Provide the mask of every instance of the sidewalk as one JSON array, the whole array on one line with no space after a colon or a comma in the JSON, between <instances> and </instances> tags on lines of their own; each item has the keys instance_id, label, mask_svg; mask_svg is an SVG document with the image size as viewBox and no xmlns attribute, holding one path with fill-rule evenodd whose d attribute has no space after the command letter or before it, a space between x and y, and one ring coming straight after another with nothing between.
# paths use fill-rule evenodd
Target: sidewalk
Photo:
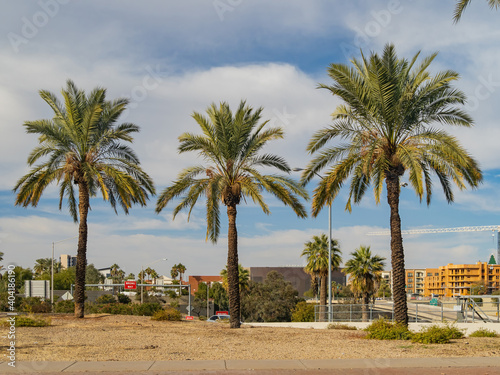
<instances>
[{"instance_id":1,"label":"sidewalk","mask_svg":"<svg viewBox=\"0 0 500 375\"><path fill-rule=\"evenodd\" d=\"M81 374L85 372L102 374L138 374L151 375L184 373L209 374L244 374L248 373L269 374L368 374L372 375L403 374L472 374L476 375L489 374L500 374L500 357L478 357L460 358L408 358L386 359L340 359L318 360L241 360L185 361L147 361L131 362L121 361L87 362L68 361L52 362L16 362L16 368L9 367L7 362L0 363L0 374L11 374L15 373L48 375L55 374Z\"/></svg>"}]
</instances>

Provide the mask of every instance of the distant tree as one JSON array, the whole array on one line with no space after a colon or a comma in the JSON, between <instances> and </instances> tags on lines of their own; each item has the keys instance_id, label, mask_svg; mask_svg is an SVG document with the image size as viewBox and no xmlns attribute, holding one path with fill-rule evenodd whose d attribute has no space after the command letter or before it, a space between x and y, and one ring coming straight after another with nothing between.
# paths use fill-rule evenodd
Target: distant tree
<instances>
[{"instance_id":1,"label":"distant tree","mask_svg":"<svg viewBox=\"0 0 500 375\"><path fill-rule=\"evenodd\" d=\"M97 270L93 264L88 264L86 268L86 274L85 283L88 284L96 284L103 283L105 278L103 274L102 274Z\"/></svg>"},{"instance_id":2,"label":"distant tree","mask_svg":"<svg viewBox=\"0 0 500 375\"><path fill-rule=\"evenodd\" d=\"M182 263L178 263L180 264L177 264L177 269L179 273L180 277L181 278L179 278L181 282L182 282L185 271L186 273L186 268Z\"/></svg>"},{"instance_id":3,"label":"distant tree","mask_svg":"<svg viewBox=\"0 0 500 375\"><path fill-rule=\"evenodd\" d=\"M385 264L384 262L385 258L372 254L369 246L360 246L355 252L351 253L352 257L346 262L344 272L350 275L351 284L355 294L362 297L362 309L363 321L367 321L368 317L366 308L369 303L371 295L375 292L375 288L376 282L380 280Z\"/></svg>"},{"instance_id":4,"label":"distant tree","mask_svg":"<svg viewBox=\"0 0 500 375\"><path fill-rule=\"evenodd\" d=\"M305 243L305 246L301 256L306 257L307 264L305 268L306 272L319 278L320 278L320 303L322 310L327 303L328 281L328 269L329 261L328 257L329 249L329 239L324 233L319 236L313 236L312 240ZM333 271L339 267L341 262L342 262L341 253L338 240L332 238L331 243L331 271Z\"/></svg>"},{"instance_id":5,"label":"distant tree","mask_svg":"<svg viewBox=\"0 0 500 375\"><path fill-rule=\"evenodd\" d=\"M20 293L24 289L25 281L33 279L33 271L29 268L24 268L17 266L13 269L15 278L15 289L16 293ZM0 292L4 292L8 291L9 277L8 273L6 271L2 277L0 285Z\"/></svg>"},{"instance_id":6,"label":"distant tree","mask_svg":"<svg viewBox=\"0 0 500 375\"><path fill-rule=\"evenodd\" d=\"M176 264L172 268L170 273L173 280L176 280L177 276L179 276L179 271Z\"/></svg>"},{"instance_id":7,"label":"distant tree","mask_svg":"<svg viewBox=\"0 0 500 375\"><path fill-rule=\"evenodd\" d=\"M248 291L242 295L242 316L245 321L264 322L280 322L291 321L292 311L300 300L298 296L298 291L294 288L290 282L284 280L284 277L276 271L270 271L266 277L263 283L250 281Z\"/></svg>"},{"instance_id":8,"label":"distant tree","mask_svg":"<svg viewBox=\"0 0 500 375\"><path fill-rule=\"evenodd\" d=\"M133 273L129 273L129 274L126 278L126 280L135 280L135 275Z\"/></svg>"},{"instance_id":9,"label":"distant tree","mask_svg":"<svg viewBox=\"0 0 500 375\"><path fill-rule=\"evenodd\" d=\"M214 300L214 303L219 310L222 310L227 311L229 308L229 302L228 295L226 290L222 285L221 283L216 282L211 285L209 292L209 296Z\"/></svg>"},{"instance_id":10,"label":"distant tree","mask_svg":"<svg viewBox=\"0 0 500 375\"><path fill-rule=\"evenodd\" d=\"M250 279L250 275L248 269L243 268L242 264L238 264L239 282L239 287L240 293L248 289L248 287ZM227 292L228 290L228 280L227 267L220 272L220 274L222 277L222 285Z\"/></svg>"},{"instance_id":11,"label":"distant tree","mask_svg":"<svg viewBox=\"0 0 500 375\"><path fill-rule=\"evenodd\" d=\"M35 276L40 276L44 274L45 273L50 274L51 270L52 260L51 258L40 258L35 261L35 266L34 264L33 271Z\"/></svg>"},{"instance_id":12,"label":"distant tree","mask_svg":"<svg viewBox=\"0 0 500 375\"><path fill-rule=\"evenodd\" d=\"M382 279L378 288L377 293L377 297L386 298L388 298L392 296L392 294L390 286L384 279Z\"/></svg>"}]
</instances>

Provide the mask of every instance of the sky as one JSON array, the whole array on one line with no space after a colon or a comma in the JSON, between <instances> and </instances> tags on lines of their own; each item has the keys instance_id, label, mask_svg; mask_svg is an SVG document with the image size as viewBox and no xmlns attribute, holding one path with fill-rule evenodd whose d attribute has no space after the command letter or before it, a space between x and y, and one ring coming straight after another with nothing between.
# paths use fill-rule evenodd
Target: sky
<instances>
[{"instance_id":1,"label":"sky","mask_svg":"<svg viewBox=\"0 0 500 375\"><path fill-rule=\"evenodd\" d=\"M394 43L400 57L411 58L420 50L422 57L439 52L430 69L432 74L449 68L458 72L461 78L454 84L469 98L465 108L475 121L474 128L447 128L480 163L485 180L477 190L455 191L455 203L448 205L436 181L431 206L422 203L409 187L402 189L400 208L403 229L499 225L500 159L498 155L499 125L495 107L500 103L500 12L491 10L483 0L474 0L457 25L451 20L456 1L366 0L321 0L303 1L291 0L135 1L17 0L3 3L0 18L0 171L0 251L4 252L4 263L32 267L36 259L50 257L54 246L56 259L61 254L76 254L78 226L72 221L66 206L59 210L56 186L48 188L37 207L14 206L16 181L29 171L26 157L37 144L37 136L25 133L24 121L52 118L51 108L40 98L38 90L48 90L58 95L69 78L87 92L98 86L107 88L107 98L128 97L131 105L119 121L136 123L141 128L132 145L159 192L166 188L183 168L200 163L196 154L178 154L178 136L184 132L199 133L199 127L191 116L195 112L203 113L211 103L228 102L233 109L244 99L253 108L264 107L263 119L284 129L285 139L271 142L265 150L284 157L292 168L304 167L312 157L304 150L313 133L331 124L331 114L341 102L317 85L333 83L325 71L330 63L348 63L352 57L360 57L360 51L381 53L385 44ZM128 215L114 211L100 196L91 199L87 261L102 269L116 263L127 273L139 273L141 266L154 268L159 274L169 275L172 264L181 263L187 267L186 275L216 275L225 267L227 254L227 222L223 206L221 236L216 246L205 240L206 227L203 201L194 208L189 223L184 212L172 219L173 204L155 215L156 197L151 197L146 208L133 207ZM328 231L328 209L324 209L317 218L297 219L291 209L266 195L272 214L267 216L249 200L238 207L239 261L244 267L306 265L300 255L306 241ZM491 231L471 233L404 235L406 268L420 268L488 261L497 240ZM332 235L340 241L344 262L359 245L371 246L373 252L386 258L386 269L390 269L390 236L368 236L370 232L389 229L389 209L385 198L377 205L370 191L351 213L344 210L348 192L342 191L332 205ZM311 192L318 178L307 187Z\"/></svg>"}]
</instances>

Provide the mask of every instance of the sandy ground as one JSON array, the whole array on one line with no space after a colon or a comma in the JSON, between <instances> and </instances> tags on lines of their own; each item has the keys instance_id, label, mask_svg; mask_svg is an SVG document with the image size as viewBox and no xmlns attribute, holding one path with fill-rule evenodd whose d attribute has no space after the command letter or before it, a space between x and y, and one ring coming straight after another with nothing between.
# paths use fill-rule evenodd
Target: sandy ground
<instances>
[{"instance_id":1,"label":"sandy ground","mask_svg":"<svg viewBox=\"0 0 500 375\"><path fill-rule=\"evenodd\" d=\"M380 341L364 339L365 333L360 331L288 328L254 327L245 324L241 329L230 329L227 324L196 321L168 322L156 322L147 317L110 315L91 315L82 320L67 316L52 317L52 327L18 327L16 331L16 353L18 361L39 360L117 361L156 360L279 359L381 358L424 357L500 356L500 338L468 338L457 340L450 344L434 345L413 344L407 341ZM0 345L3 351L7 350L7 338L2 334Z\"/></svg>"}]
</instances>

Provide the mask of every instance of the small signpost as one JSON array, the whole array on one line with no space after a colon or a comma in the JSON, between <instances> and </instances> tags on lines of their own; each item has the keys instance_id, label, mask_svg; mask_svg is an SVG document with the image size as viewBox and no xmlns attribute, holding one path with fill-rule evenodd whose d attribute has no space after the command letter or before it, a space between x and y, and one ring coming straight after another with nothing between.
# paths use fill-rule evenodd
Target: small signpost
<instances>
[{"instance_id":1,"label":"small signpost","mask_svg":"<svg viewBox=\"0 0 500 375\"><path fill-rule=\"evenodd\" d=\"M216 315L229 315L229 312L227 311L218 311L217 310Z\"/></svg>"},{"instance_id":2,"label":"small signpost","mask_svg":"<svg viewBox=\"0 0 500 375\"><path fill-rule=\"evenodd\" d=\"M137 288L136 281L125 281L124 284L124 289L127 290L133 290Z\"/></svg>"},{"instance_id":3,"label":"small signpost","mask_svg":"<svg viewBox=\"0 0 500 375\"><path fill-rule=\"evenodd\" d=\"M194 317L192 316L186 316L185 319L188 320L194 320Z\"/></svg>"}]
</instances>

